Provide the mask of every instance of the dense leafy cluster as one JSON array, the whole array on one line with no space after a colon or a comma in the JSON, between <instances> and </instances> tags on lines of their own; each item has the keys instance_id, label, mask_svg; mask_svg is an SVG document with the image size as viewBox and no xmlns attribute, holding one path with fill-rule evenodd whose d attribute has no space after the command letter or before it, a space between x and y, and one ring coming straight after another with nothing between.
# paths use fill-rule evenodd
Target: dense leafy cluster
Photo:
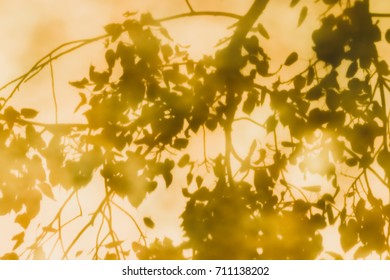
<instances>
[{"instance_id":1,"label":"dense leafy cluster","mask_svg":"<svg viewBox=\"0 0 390 280\"><path fill-rule=\"evenodd\" d=\"M89 186L95 175L103 178L106 197L88 225L92 225L97 214L106 217L104 206L109 209L114 196L125 198L136 208L160 185L172 186L176 172L187 172L183 196L187 201L181 217L185 240L177 247L167 238L148 244L135 241L131 246L139 259L182 259L190 249L192 259L313 259L323 256L322 229L335 224L339 230L341 246L345 253L354 248L354 258L363 258L373 253L389 258L389 238L390 204L383 194L389 191L388 177L390 170L387 94L390 89L388 82L388 64L378 56L377 43L381 41L381 30L373 21L366 1L322 1L329 6L339 2L342 9L336 14L324 13L320 27L312 33L315 62L309 62L305 70L286 83L269 70L272 58L267 55L264 39L269 39L268 31L257 20L268 1L255 0L248 12L235 25L236 31L215 54L194 62L183 47L175 44L160 20L156 20L149 14L144 14L138 19L130 15L123 23L108 24L105 28L107 35L104 70L90 66L88 77L70 83L80 90L80 102L75 111L82 110L86 122L74 125L44 124L32 121L39 112L25 108L20 110L3 106L0 127L0 160L6 168L1 169L0 214L17 213L15 222L27 229L32 219L39 213L42 193L53 199L52 188L58 186L75 192ZM223 132L224 150L215 159L205 156L204 163L197 162L187 147L201 131ZM236 153L232 137L238 116L251 121L267 134L266 139L254 139L245 158ZM318 186L292 185L286 173L297 167L301 172L320 175L333 186L329 189ZM112 242L107 245L106 260L128 256L121 250L122 242L110 231ZM297 62L298 54L292 49L281 68L286 68ZM23 243L25 231L14 236L15 250ZM252 119L265 108L270 112L260 123ZM44 229L45 233L60 234L61 230L53 228L52 224ZM298 25L302 24L308 11L303 6ZM37 250L46 235L42 235L30 250ZM145 225L153 229L155 223L149 218L144 218ZM213 170L208 174L198 172L204 164L207 171L210 164ZM8 253L3 258L15 258L15 253ZM238 171L233 168L232 161L240 164ZM340 254L329 252L330 256L341 259ZM73 243L63 252L66 258ZM94 258L101 258L97 247ZM295 7L299 1L292 1L290 6Z\"/></svg>"}]
</instances>

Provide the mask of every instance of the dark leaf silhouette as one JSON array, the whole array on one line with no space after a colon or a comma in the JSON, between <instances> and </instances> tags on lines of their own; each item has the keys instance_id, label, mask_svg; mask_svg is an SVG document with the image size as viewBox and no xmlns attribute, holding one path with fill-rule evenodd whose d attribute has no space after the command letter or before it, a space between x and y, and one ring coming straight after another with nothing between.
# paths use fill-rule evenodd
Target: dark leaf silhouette
<instances>
[{"instance_id":1,"label":"dark leaf silhouette","mask_svg":"<svg viewBox=\"0 0 390 280\"><path fill-rule=\"evenodd\" d=\"M301 9L298 21L298 27L302 25L302 24L306 18L308 13L308 9L305 5L304 7L301 8L303 9Z\"/></svg>"},{"instance_id":2,"label":"dark leaf silhouette","mask_svg":"<svg viewBox=\"0 0 390 280\"><path fill-rule=\"evenodd\" d=\"M143 220L145 225L148 227L153 229L155 225L152 219L148 217L145 217Z\"/></svg>"},{"instance_id":3,"label":"dark leaf silhouette","mask_svg":"<svg viewBox=\"0 0 390 280\"><path fill-rule=\"evenodd\" d=\"M286 59L284 63L284 65L289 66L293 64L297 61L298 57L298 54L296 52L292 52Z\"/></svg>"},{"instance_id":4,"label":"dark leaf silhouette","mask_svg":"<svg viewBox=\"0 0 390 280\"><path fill-rule=\"evenodd\" d=\"M18 234L12 237L12 240L16 241L14 246L12 250L14 250L18 248L24 241L25 233L24 231L23 231Z\"/></svg>"}]
</instances>

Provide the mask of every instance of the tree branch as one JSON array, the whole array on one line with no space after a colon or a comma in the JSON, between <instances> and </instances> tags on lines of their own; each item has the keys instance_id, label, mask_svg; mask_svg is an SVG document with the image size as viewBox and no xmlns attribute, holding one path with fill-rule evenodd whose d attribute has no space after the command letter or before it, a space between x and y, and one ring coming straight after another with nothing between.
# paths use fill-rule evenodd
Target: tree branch
<instances>
[{"instance_id":1,"label":"tree branch","mask_svg":"<svg viewBox=\"0 0 390 280\"><path fill-rule=\"evenodd\" d=\"M371 17L390 17L390 13L370 13Z\"/></svg>"},{"instance_id":2,"label":"tree branch","mask_svg":"<svg viewBox=\"0 0 390 280\"><path fill-rule=\"evenodd\" d=\"M225 134L225 160L226 172L230 186L234 186L234 180L232 174L230 157L233 149L232 140L232 125L234 121L235 115L237 109L236 94L235 90L231 90L234 88L234 79L231 78L239 73L238 65L234 59L226 59L220 67L220 70L225 77L227 85L226 100L226 120L224 128ZM269 0L255 0L248 11L239 21L228 46L223 51L227 53L226 57L241 57L241 47L248 33L264 10Z\"/></svg>"},{"instance_id":3,"label":"tree branch","mask_svg":"<svg viewBox=\"0 0 390 280\"><path fill-rule=\"evenodd\" d=\"M166 17L159 19L155 20L158 22L162 22L169 21L173 20L187 17L200 16L206 16L225 17L232 18L241 20L242 16L232 13L225 12L211 11L196 11L198 12L194 12L184 13L180 14Z\"/></svg>"},{"instance_id":4,"label":"tree branch","mask_svg":"<svg viewBox=\"0 0 390 280\"><path fill-rule=\"evenodd\" d=\"M255 0L252 5L248 11L240 20L237 25L237 27L230 42L229 46L234 48L239 47L241 46L247 34L264 10L269 1L270 0Z\"/></svg>"}]
</instances>

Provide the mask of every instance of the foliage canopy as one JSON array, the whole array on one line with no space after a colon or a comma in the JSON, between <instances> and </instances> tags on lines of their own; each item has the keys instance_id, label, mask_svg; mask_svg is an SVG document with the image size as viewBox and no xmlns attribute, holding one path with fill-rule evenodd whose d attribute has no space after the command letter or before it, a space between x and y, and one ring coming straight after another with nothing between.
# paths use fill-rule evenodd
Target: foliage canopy
<instances>
[{"instance_id":1,"label":"foliage canopy","mask_svg":"<svg viewBox=\"0 0 390 280\"><path fill-rule=\"evenodd\" d=\"M259 19L270 0L255 0L243 16L221 12L198 12L186 1L190 12L157 20L150 14L128 14L125 22L105 25L106 34L100 37L66 44L42 59L28 72L6 86L15 86L10 96L2 100L0 119L0 215L15 214L15 222L24 229L11 239L16 242L12 252L3 255L4 259L40 257L47 238L57 238L56 246L61 246L63 258L71 258L74 245L99 216L107 227L106 237L97 236L92 258L116 259L128 257L129 253L112 225L112 208L120 207L114 200L123 197L136 209L156 188L173 187L178 172L187 174L182 191L187 203L181 215L184 240L177 246L168 238L148 243L137 222L128 214L139 230L140 239L132 242L131 249L139 259L313 259L321 257L341 258L350 251L354 258L365 258L373 254L389 259L390 191L389 108L386 103L390 89L388 64L378 50L378 44L385 40L390 41L390 31L382 30L373 18L387 15L370 13L369 1L322 0L310 5L323 5L319 27L312 33L313 59L305 63L304 70L293 75L292 79L282 82L278 71L272 73L269 66L273 59L262 46L264 41L273 39ZM22 84L68 51L61 48L75 45L79 46L105 39L106 69L100 70L91 65L87 76L70 84L80 91L80 102L75 111L82 111L86 122L79 124L40 123L34 120L39 112L31 108L16 109L7 103ZM235 19L232 36L223 40L213 56L206 56L196 61L189 56L185 48L175 43L163 25L167 21L192 16L223 16ZM69 244L63 244L61 215L68 202L83 188L104 188L105 196L90 219ZM68 189L70 195L51 222L42 228L34 243L22 252L17 251L24 242L25 233L30 223L40 212L40 204L43 196L54 199L52 188ZM205 149L203 162L196 161L190 150L191 142L216 132L223 133L223 150L217 157L210 157ZM267 136L254 140L243 157L237 153L232 135L240 132L235 124L242 121L249 121ZM324 184L331 183L331 188L292 184L286 174L292 170L322 176ZM335 228L343 252L330 252L323 244L323 229ZM301 0L290 2L291 9L301 8L296 25L303 26L310 9ZM299 62L301 54L294 49L281 67L285 68ZM155 224L151 216L142 219L146 227L153 228ZM91 183L94 177L101 177L102 187Z\"/></svg>"}]
</instances>

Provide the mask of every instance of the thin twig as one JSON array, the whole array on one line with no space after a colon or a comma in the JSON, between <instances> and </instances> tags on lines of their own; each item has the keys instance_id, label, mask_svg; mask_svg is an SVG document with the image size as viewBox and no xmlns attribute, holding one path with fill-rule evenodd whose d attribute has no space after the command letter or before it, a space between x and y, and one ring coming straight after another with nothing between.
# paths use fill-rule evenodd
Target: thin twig
<instances>
[{"instance_id":1,"label":"thin twig","mask_svg":"<svg viewBox=\"0 0 390 280\"><path fill-rule=\"evenodd\" d=\"M111 236L112 242L116 242L117 241L115 237L113 228L112 223L113 218L112 217L112 211L110 203L110 200L108 200L106 205L108 209L108 217L106 217L107 222L110 236ZM108 196L109 192L108 186L107 183L107 178L105 181L105 186L106 196ZM119 253L118 248L117 246L113 246L115 247L115 251L117 255L118 259L119 257ZM105 214L103 211L103 215L105 218Z\"/></svg>"},{"instance_id":2,"label":"thin twig","mask_svg":"<svg viewBox=\"0 0 390 280\"><path fill-rule=\"evenodd\" d=\"M89 221L79 232L70 244L67 249L63 255L62 259L65 259L70 251L84 233L90 226L92 226L96 218L101 211L103 207L107 202L110 198L110 197L113 192L112 189L104 198L95 211L92 215L91 219Z\"/></svg>"},{"instance_id":3,"label":"thin twig","mask_svg":"<svg viewBox=\"0 0 390 280\"><path fill-rule=\"evenodd\" d=\"M119 205L112 200L111 203L115 206L127 216L131 219L134 224L139 232L140 235L143 241L145 246L147 245L146 238L139 225L133 216L131 215L124 209Z\"/></svg>"},{"instance_id":4,"label":"thin twig","mask_svg":"<svg viewBox=\"0 0 390 280\"><path fill-rule=\"evenodd\" d=\"M241 118L236 118L233 120L234 122L239 121L245 121L243 120L251 122L256 125L262 128L265 128L265 125L260 123L256 121L251 118L247 117L239 117Z\"/></svg>"},{"instance_id":5,"label":"thin twig","mask_svg":"<svg viewBox=\"0 0 390 280\"><path fill-rule=\"evenodd\" d=\"M373 17L390 17L390 14L388 13L370 13L370 16Z\"/></svg>"},{"instance_id":6,"label":"thin twig","mask_svg":"<svg viewBox=\"0 0 390 280\"><path fill-rule=\"evenodd\" d=\"M173 20L187 17L200 16L206 16L225 17L232 18L240 20L242 17L243 16L232 13L225 12L211 11L198 11L196 12L184 13L176 15L166 17L159 19L158 19L155 21L162 22L169 21Z\"/></svg>"},{"instance_id":7,"label":"thin twig","mask_svg":"<svg viewBox=\"0 0 390 280\"><path fill-rule=\"evenodd\" d=\"M188 7L192 14L193 13L195 12L193 8L192 7L192 6L189 1L190 0L185 0L186 3Z\"/></svg>"},{"instance_id":8,"label":"thin twig","mask_svg":"<svg viewBox=\"0 0 390 280\"><path fill-rule=\"evenodd\" d=\"M56 215L53 219L48 225L47 227L52 227L54 223L60 216L65 207L74 195L75 195L76 191L73 191L67 198L61 206L58 211ZM40 246L41 245L40 242L44 239L48 232L46 231L44 231L36 240L33 245L28 247L25 251L23 251L21 255L22 255L28 251L30 248L31 250L31 251L27 258L31 255L32 249L32 248L36 248Z\"/></svg>"},{"instance_id":9,"label":"thin twig","mask_svg":"<svg viewBox=\"0 0 390 280\"><path fill-rule=\"evenodd\" d=\"M0 91L15 83L16 84L11 92L5 99L3 104L1 105L0 110L4 108L8 102L14 95L19 89L21 85L29 79L32 75L36 75L38 71L39 72L48 64L52 61L64 55L82 47L86 45L100 40L108 37L109 35L105 34L105 35L100 36L89 39L79 40L74 41L63 44L56 48L48 54L39 60L31 67L29 71L8 83L4 85L0 88ZM76 46L61 52L55 55L54 54L60 50L66 47L75 44L79 44Z\"/></svg>"},{"instance_id":10,"label":"thin twig","mask_svg":"<svg viewBox=\"0 0 390 280\"><path fill-rule=\"evenodd\" d=\"M55 123L58 124L58 108L56 96L55 87L55 83L53 67L52 59L50 56L50 73L51 77L52 95L54 104L55 114Z\"/></svg>"},{"instance_id":11,"label":"thin twig","mask_svg":"<svg viewBox=\"0 0 390 280\"><path fill-rule=\"evenodd\" d=\"M203 141L203 153L204 161L207 173L208 171L209 173L209 163L207 157L207 148L206 137L206 133L204 125L202 125Z\"/></svg>"}]
</instances>

